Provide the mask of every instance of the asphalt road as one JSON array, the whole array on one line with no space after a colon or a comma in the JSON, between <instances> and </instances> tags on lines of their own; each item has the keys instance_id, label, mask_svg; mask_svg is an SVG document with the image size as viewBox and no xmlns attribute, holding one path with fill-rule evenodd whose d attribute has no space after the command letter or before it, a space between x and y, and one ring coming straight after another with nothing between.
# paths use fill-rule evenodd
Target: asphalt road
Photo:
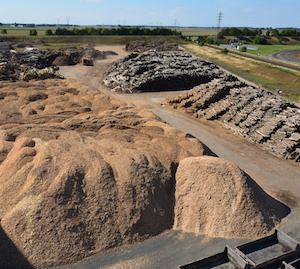
<instances>
[{"instance_id":1,"label":"asphalt road","mask_svg":"<svg viewBox=\"0 0 300 269\"><path fill-rule=\"evenodd\" d=\"M286 51L276 52L272 54L271 53L271 57L273 57L279 60L282 60L295 62L300 63L300 58L297 58L297 55L300 55L300 50L288 50L290 51Z\"/></svg>"}]
</instances>

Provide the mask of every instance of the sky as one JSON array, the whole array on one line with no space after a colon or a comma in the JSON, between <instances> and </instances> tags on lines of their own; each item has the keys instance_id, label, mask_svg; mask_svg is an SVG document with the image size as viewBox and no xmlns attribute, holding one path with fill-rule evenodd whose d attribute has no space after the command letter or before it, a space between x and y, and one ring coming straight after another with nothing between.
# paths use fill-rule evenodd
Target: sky
<instances>
[{"instance_id":1,"label":"sky","mask_svg":"<svg viewBox=\"0 0 300 269\"><path fill-rule=\"evenodd\" d=\"M300 28L300 21L299 17L300 7L300 0L294 0L195 0L153 0L149 1L145 0L83 0L0 0L0 22L5 23L15 23L56 24L99 25L139 25L162 26L216 27L218 24L218 18L221 11L221 18L220 23L221 27L270 27L274 28L287 27L291 27Z\"/></svg>"}]
</instances>

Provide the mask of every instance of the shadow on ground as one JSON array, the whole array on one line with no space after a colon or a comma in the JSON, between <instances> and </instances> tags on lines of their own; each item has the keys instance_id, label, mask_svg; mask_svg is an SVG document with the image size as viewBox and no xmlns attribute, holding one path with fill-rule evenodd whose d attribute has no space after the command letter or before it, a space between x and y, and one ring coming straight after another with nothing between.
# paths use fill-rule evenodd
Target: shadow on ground
<instances>
[{"instance_id":1,"label":"shadow on ground","mask_svg":"<svg viewBox=\"0 0 300 269\"><path fill-rule=\"evenodd\" d=\"M3 269L29 269L34 268L27 260L22 254L20 250L18 249L10 239L0 225L0 268Z\"/></svg>"}]
</instances>

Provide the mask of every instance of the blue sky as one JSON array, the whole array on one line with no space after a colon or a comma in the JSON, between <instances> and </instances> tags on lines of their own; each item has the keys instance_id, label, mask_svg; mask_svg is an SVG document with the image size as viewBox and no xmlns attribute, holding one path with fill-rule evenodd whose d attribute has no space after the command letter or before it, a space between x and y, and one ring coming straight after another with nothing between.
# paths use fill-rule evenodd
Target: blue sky
<instances>
[{"instance_id":1,"label":"blue sky","mask_svg":"<svg viewBox=\"0 0 300 269\"><path fill-rule=\"evenodd\" d=\"M223 13L221 26L228 27L242 26L255 27L300 27L300 21L299 17L300 9L300 0L294 0L226 0L153 0L149 1L145 0L126 0L122 1L114 0L111 1L107 0L0 0L0 22L7 23L19 22L17 23L55 24L60 23L65 25L68 21L70 24L89 25L115 24L126 25L181 26L195 26L206 27L217 26L217 17L219 12Z\"/></svg>"}]
</instances>

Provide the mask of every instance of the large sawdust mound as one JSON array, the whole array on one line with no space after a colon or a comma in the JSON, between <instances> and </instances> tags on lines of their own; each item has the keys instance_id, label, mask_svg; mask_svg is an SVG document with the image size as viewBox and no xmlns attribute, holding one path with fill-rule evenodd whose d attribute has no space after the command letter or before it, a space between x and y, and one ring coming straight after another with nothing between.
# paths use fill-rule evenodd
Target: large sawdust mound
<instances>
[{"instance_id":1,"label":"large sawdust mound","mask_svg":"<svg viewBox=\"0 0 300 269\"><path fill-rule=\"evenodd\" d=\"M180 162L176 175L176 186L175 199L176 199L174 228L188 232L193 232L199 234L205 234L213 237L234 238L248 238L259 237L271 231L279 221L289 213L288 208L268 195L246 174L233 163L216 157L203 156L201 157L190 157Z\"/></svg>"},{"instance_id":2,"label":"large sawdust mound","mask_svg":"<svg viewBox=\"0 0 300 269\"><path fill-rule=\"evenodd\" d=\"M174 220L174 176L177 165L181 159L191 156L203 154L203 147L199 141L167 125L149 111L119 102L97 91L72 80L53 80L11 83L2 81L0 91L0 210L1 228L29 262L37 267L45 267L74 262L93 254L121 245L137 242L171 228ZM7 260L1 255L0 267L13 263L13 268L22 268L17 258ZM10 251L7 244L1 244L0 253Z\"/></svg>"}]
</instances>

